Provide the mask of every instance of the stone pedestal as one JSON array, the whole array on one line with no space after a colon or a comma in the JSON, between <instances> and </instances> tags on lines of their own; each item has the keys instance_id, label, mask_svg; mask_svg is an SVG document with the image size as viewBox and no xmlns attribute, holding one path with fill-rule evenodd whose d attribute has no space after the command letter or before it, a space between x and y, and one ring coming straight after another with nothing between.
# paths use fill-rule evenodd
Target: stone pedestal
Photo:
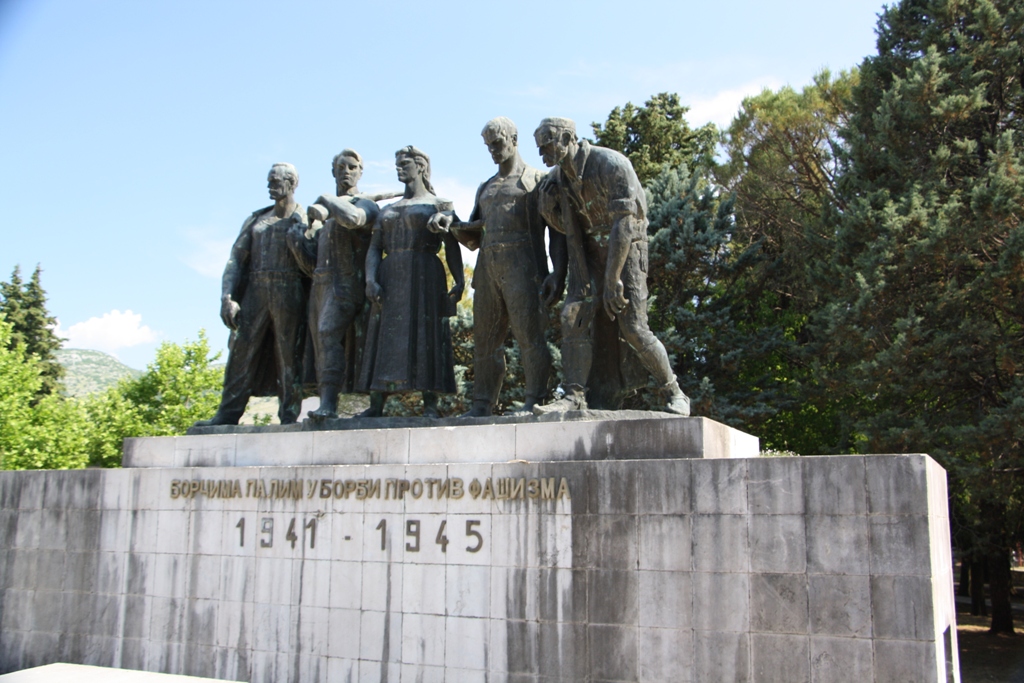
<instances>
[{"instance_id":1,"label":"stone pedestal","mask_svg":"<svg viewBox=\"0 0 1024 683\"><path fill-rule=\"evenodd\" d=\"M373 434L314 432L208 435L131 443L132 469L63 472L2 472L0 480L0 673L60 661L250 681L684 681L958 681L945 472L926 455L777 458L705 457L756 453L756 440L704 419L640 419L636 424L554 423L555 431L532 435L526 424L460 439L461 428L401 428ZM277 458L294 466L255 466ZM416 461L428 451L442 464Z\"/></svg>"},{"instance_id":2,"label":"stone pedestal","mask_svg":"<svg viewBox=\"0 0 1024 683\"><path fill-rule=\"evenodd\" d=\"M248 426L193 429L194 434L182 437L125 439L124 467L288 466L297 465L474 463L522 460L533 462L580 460L758 457L759 439L706 418L682 418L664 413L636 411L583 411L541 418L509 417L433 420L421 418L392 418L331 420L326 426L336 425L345 429L328 429L309 423L273 427L271 432Z\"/></svg>"}]
</instances>

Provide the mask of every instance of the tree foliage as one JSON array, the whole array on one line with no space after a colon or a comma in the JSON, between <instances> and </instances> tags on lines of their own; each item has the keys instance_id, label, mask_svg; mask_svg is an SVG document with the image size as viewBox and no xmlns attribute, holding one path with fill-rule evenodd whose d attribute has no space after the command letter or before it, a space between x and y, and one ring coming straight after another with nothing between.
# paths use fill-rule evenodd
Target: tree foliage
<instances>
[{"instance_id":1,"label":"tree foliage","mask_svg":"<svg viewBox=\"0 0 1024 683\"><path fill-rule=\"evenodd\" d=\"M84 400L84 407L93 428L89 433L87 448L90 465L118 466L121 460L123 439L127 437L182 435L197 420L205 418L214 413L219 405L223 379L223 369L212 365L220 354L210 355L209 343L204 331L200 331L197 341L186 341L182 346L164 341L157 350L156 358L139 378L126 378L104 393Z\"/></svg>"},{"instance_id":2,"label":"tree foliage","mask_svg":"<svg viewBox=\"0 0 1024 683\"><path fill-rule=\"evenodd\" d=\"M760 434L767 446L802 452L929 452L949 471L958 548L987 563L993 591L993 630L1012 629L1008 599L1008 547L1024 535L1024 465L1022 453L1024 394L1024 175L1024 114L1022 104L1024 5L1010 0L906 0L884 11L878 24L878 52L853 73L821 74L802 92L787 88L748 98L724 138L725 160L709 169L722 188L716 191L702 166L653 168L679 147L679 120L663 113L679 100L613 110L607 125L594 127L601 143L628 153L650 190L652 327L662 335L698 412Z\"/></svg>"},{"instance_id":3,"label":"tree foliage","mask_svg":"<svg viewBox=\"0 0 1024 683\"><path fill-rule=\"evenodd\" d=\"M79 404L65 399L58 394L39 395L44 382L43 365L37 358L27 352L24 342L14 343L13 327L0 314L0 469L47 469L83 467L86 463L84 452L86 429L84 414Z\"/></svg>"},{"instance_id":4,"label":"tree foliage","mask_svg":"<svg viewBox=\"0 0 1024 683\"><path fill-rule=\"evenodd\" d=\"M997 599L996 587L1008 581L1008 546L1021 529L1022 411L1024 404L1024 237L1020 224L1024 211L1024 117L1020 69L1024 61L1024 5L1008 0L906 0L884 12L879 21L878 55L864 60L844 136L849 145L848 167L839 185L846 208L839 222L832 273L837 294L821 315L835 366L842 369L850 390L870 398L857 417L869 452L927 451L950 471L960 542L989 557L993 583L993 630L1012 630L1008 599Z\"/></svg>"},{"instance_id":5,"label":"tree foliage","mask_svg":"<svg viewBox=\"0 0 1024 683\"><path fill-rule=\"evenodd\" d=\"M684 116L690 109L682 105L677 94L661 93L651 97L641 108L629 102L623 107L614 107L604 124L592 123L596 143L623 153L629 158L641 182L645 184L657 175L665 164L674 167L684 162L691 168L709 165L713 158L718 136L716 127L709 123L695 130L690 128Z\"/></svg>"},{"instance_id":6,"label":"tree foliage","mask_svg":"<svg viewBox=\"0 0 1024 683\"><path fill-rule=\"evenodd\" d=\"M205 333L200 331L198 341L181 344L163 343L157 351L156 359L140 378L126 378L104 393L80 399L50 393L37 398L44 379L42 362L26 352L25 343L12 344L13 328L0 317L0 469L55 469L78 468L88 465L112 467L121 464L123 438L127 437L181 435L197 420L213 413L219 403L223 374L223 369L210 365L218 356L211 356Z\"/></svg>"},{"instance_id":7,"label":"tree foliage","mask_svg":"<svg viewBox=\"0 0 1024 683\"><path fill-rule=\"evenodd\" d=\"M850 413L860 396L835 391L833 366L823 365L819 348L822 339L814 332L814 315L830 297L834 286L827 269L835 243L835 225L844 210L843 199L836 190L844 169L845 147L839 130L846 123L851 91L859 78L856 71L835 76L825 70L801 91L786 87L745 99L725 138L726 161L715 169L716 178L736 195L736 223L732 236L730 269L722 274L735 305L735 314L750 328L754 348L747 348L741 341L732 353L764 358L770 365L778 387L785 390L762 398L773 407L762 423L747 423L747 428L757 428L767 447L806 453L850 452L857 444ZM765 355L765 344L771 342L772 353Z\"/></svg>"},{"instance_id":8,"label":"tree foliage","mask_svg":"<svg viewBox=\"0 0 1024 683\"><path fill-rule=\"evenodd\" d=\"M23 343L26 353L38 360L42 381L34 399L60 391L64 370L58 361L55 354L63 342L55 333L56 319L50 315L46 307L46 295L40 283L41 268L38 264L27 284L21 279L20 266L14 268L9 282L0 282L0 311L12 327L8 349Z\"/></svg>"}]
</instances>

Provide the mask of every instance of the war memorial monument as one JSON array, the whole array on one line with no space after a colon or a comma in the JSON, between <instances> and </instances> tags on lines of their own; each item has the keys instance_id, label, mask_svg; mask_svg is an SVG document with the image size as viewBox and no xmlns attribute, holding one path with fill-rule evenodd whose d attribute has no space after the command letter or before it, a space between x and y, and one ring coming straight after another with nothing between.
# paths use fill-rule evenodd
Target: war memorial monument
<instances>
[{"instance_id":1,"label":"war memorial monument","mask_svg":"<svg viewBox=\"0 0 1024 683\"><path fill-rule=\"evenodd\" d=\"M184 436L127 439L121 470L0 472L0 674L61 662L262 683L359 681L644 682L959 682L945 471L925 454L760 458L758 438L691 413L664 350L647 321L647 207L643 191L626 157L577 139L572 120L544 118L533 137L550 172L529 168L518 153L518 130L507 118L489 121L481 134L498 172L480 185L473 213L463 222L430 185L430 157L412 145L397 151L398 201L358 192L363 158L350 148L333 157L335 191L305 208L295 202L298 170L276 163L267 179L273 205L246 218L225 270L220 311L232 335L221 407ZM459 243L480 252L474 282L476 383L466 415L440 416L438 396L455 391L450 320L464 291ZM526 402L497 415L509 333L522 349ZM280 426L238 426L250 395L278 395ZM623 395L650 382L662 395L660 412L618 410ZM556 378L544 339L549 306L560 305L562 372ZM352 391L369 394L369 409L354 418L337 417L337 396ZM389 417L386 398L413 395L422 417ZM300 398L316 394L321 405L300 422Z\"/></svg>"}]
</instances>

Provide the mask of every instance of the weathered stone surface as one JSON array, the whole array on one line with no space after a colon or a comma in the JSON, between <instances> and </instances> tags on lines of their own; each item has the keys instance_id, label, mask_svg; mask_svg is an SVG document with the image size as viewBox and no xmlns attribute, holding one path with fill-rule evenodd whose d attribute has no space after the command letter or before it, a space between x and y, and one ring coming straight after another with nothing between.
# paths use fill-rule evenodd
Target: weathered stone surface
<instances>
[{"instance_id":1,"label":"weathered stone surface","mask_svg":"<svg viewBox=\"0 0 1024 683\"><path fill-rule=\"evenodd\" d=\"M826 515L830 516L851 515L864 515L867 511L867 497L865 487L865 460L863 456L846 456L842 457L823 457L818 459L814 466L805 466L803 488L805 499L805 512L809 515ZM872 463L876 466L887 464L884 459Z\"/></svg>"},{"instance_id":2,"label":"weathered stone surface","mask_svg":"<svg viewBox=\"0 0 1024 683\"><path fill-rule=\"evenodd\" d=\"M824 575L810 575L809 580L809 610L811 618L811 633L823 635L867 637L871 637L871 611L870 582L868 576Z\"/></svg>"},{"instance_id":3,"label":"weathered stone surface","mask_svg":"<svg viewBox=\"0 0 1024 683\"><path fill-rule=\"evenodd\" d=\"M802 515L804 511L803 468L800 460L791 458L761 458L747 461L748 473L748 508L751 514L780 515Z\"/></svg>"},{"instance_id":4,"label":"weathered stone surface","mask_svg":"<svg viewBox=\"0 0 1024 683\"><path fill-rule=\"evenodd\" d=\"M814 573L865 575L870 572L870 527L869 518L865 515L810 515L805 518L807 538L807 571Z\"/></svg>"},{"instance_id":5,"label":"weathered stone surface","mask_svg":"<svg viewBox=\"0 0 1024 683\"><path fill-rule=\"evenodd\" d=\"M752 680L757 681L808 681L810 668L809 655L809 638L805 635L784 635L753 633L750 637Z\"/></svg>"},{"instance_id":6,"label":"weathered stone surface","mask_svg":"<svg viewBox=\"0 0 1024 683\"><path fill-rule=\"evenodd\" d=\"M753 514L747 518L749 522L749 557L751 572L764 572L802 573L806 571L807 563L806 518L801 515L763 515Z\"/></svg>"},{"instance_id":7,"label":"weathered stone surface","mask_svg":"<svg viewBox=\"0 0 1024 683\"><path fill-rule=\"evenodd\" d=\"M879 639L874 641L874 664L875 680L907 681L916 680L922 671L933 671L936 667L936 646L934 642Z\"/></svg>"},{"instance_id":8,"label":"weathered stone surface","mask_svg":"<svg viewBox=\"0 0 1024 683\"><path fill-rule=\"evenodd\" d=\"M870 456L836 464L836 458L784 458L761 461L686 459L255 467L142 468L78 472L0 472L0 596L0 673L61 660L235 679L296 683L331 676L379 679L383 674L421 680L640 681L876 680L945 681L945 659L935 637L952 624L952 585L948 549L934 547L948 536L948 519L933 489L945 483L926 456ZM808 481L836 488L844 475L864 492L865 482L884 481L872 468L923 478L907 485L920 493L917 507L886 494L836 493L845 503L835 506L807 492ZM313 441L332 432L305 432ZM787 491L768 491L769 480Z\"/></svg>"},{"instance_id":9,"label":"weathered stone surface","mask_svg":"<svg viewBox=\"0 0 1024 683\"><path fill-rule=\"evenodd\" d=\"M871 576L872 630L875 635L882 638L917 640L929 640L933 637L934 621L932 606L932 586L930 578L918 576Z\"/></svg>"},{"instance_id":10,"label":"weathered stone surface","mask_svg":"<svg viewBox=\"0 0 1024 683\"><path fill-rule=\"evenodd\" d=\"M640 628L639 633L639 650L645 655L640 659L639 680L652 683L693 683L693 632L688 630L649 628Z\"/></svg>"},{"instance_id":11,"label":"weathered stone surface","mask_svg":"<svg viewBox=\"0 0 1024 683\"><path fill-rule=\"evenodd\" d=\"M746 683L752 680L750 669L749 635L745 633L729 632L695 632L694 681L733 681L737 683Z\"/></svg>"},{"instance_id":12,"label":"weathered stone surface","mask_svg":"<svg viewBox=\"0 0 1024 683\"><path fill-rule=\"evenodd\" d=\"M750 628L754 631L773 633L806 634L809 628L808 597L808 583L806 574L773 574L761 573L752 575L750 581Z\"/></svg>"},{"instance_id":13,"label":"weathered stone surface","mask_svg":"<svg viewBox=\"0 0 1024 683\"><path fill-rule=\"evenodd\" d=\"M851 681L865 681L874 680L872 643L870 639L822 637L812 636L810 642L811 675L810 679L812 683L847 683ZM894 680L892 679L874 679L878 680ZM944 679L932 679L938 681Z\"/></svg>"}]
</instances>

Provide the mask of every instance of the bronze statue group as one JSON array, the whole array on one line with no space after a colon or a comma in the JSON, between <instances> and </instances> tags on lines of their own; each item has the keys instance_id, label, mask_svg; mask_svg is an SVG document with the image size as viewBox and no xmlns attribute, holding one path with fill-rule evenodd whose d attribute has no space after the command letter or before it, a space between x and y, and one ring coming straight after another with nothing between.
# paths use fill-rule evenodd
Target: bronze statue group
<instances>
[{"instance_id":1,"label":"bronze statue group","mask_svg":"<svg viewBox=\"0 0 1024 683\"><path fill-rule=\"evenodd\" d=\"M457 391L449 321L465 289L460 244L479 252L473 279L474 386L469 418L493 415L506 371L504 345L510 331L519 345L525 377L525 402L513 415L616 407L623 393L651 375L665 396L665 411L688 416L689 400L679 387L663 345L650 330L647 318L647 209L644 191L627 157L577 138L573 121L546 117L533 135L549 174L527 166L519 154L517 127L502 116L486 123L481 136L499 172L480 185L469 221L460 221L449 201L437 197L430 182L430 159L411 145L396 151L396 172L404 193L364 195L357 189L364 165L358 152L346 148L332 160L337 193L321 195L307 211L293 199L299 176L292 164L274 164L267 178L272 205L248 216L233 247L223 276L221 317L232 333L221 404L215 415L196 426L238 424L251 395L278 395L281 424L297 421L306 379L315 376L321 406L308 414L312 420L336 419L340 392L369 393L371 406L357 417L382 417L387 394L421 392L424 417L438 417L438 395ZM563 377L553 396L547 396L552 360L546 344L547 310L564 296L561 316ZM452 288L439 255L442 245ZM400 199L382 207L377 203L396 197Z\"/></svg>"}]
</instances>

